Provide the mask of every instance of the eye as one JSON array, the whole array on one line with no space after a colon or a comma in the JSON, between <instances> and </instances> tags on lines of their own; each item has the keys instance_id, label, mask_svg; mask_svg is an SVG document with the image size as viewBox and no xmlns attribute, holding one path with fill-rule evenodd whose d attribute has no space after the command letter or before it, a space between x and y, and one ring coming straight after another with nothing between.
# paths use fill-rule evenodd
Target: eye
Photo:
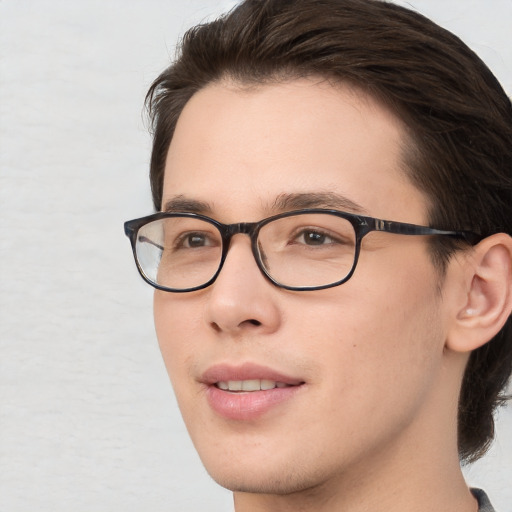
<instances>
[{"instance_id":1,"label":"eye","mask_svg":"<svg viewBox=\"0 0 512 512\"><path fill-rule=\"evenodd\" d=\"M177 238L175 244L175 249L190 249L206 247L212 247L217 245L216 240L210 236L206 233L196 232L190 232L188 233L184 233Z\"/></svg>"},{"instance_id":2,"label":"eye","mask_svg":"<svg viewBox=\"0 0 512 512\"><path fill-rule=\"evenodd\" d=\"M298 234L294 239L294 242L303 244L311 246L318 246L337 243L338 241L332 237L318 230L310 229L305 229Z\"/></svg>"},{"instance_id":3,"label":"eye","mask_svg":"<svg viewBox=\"0 0 512 512\"><path fill-rule=\"evenodd\" d=\"M193 248L194 247L201 247L207 245L208 245L208 241L205 235L199 234L189 234L191 235L187 235L183 242L184 246Z\"/></svg>"}]
</instances>

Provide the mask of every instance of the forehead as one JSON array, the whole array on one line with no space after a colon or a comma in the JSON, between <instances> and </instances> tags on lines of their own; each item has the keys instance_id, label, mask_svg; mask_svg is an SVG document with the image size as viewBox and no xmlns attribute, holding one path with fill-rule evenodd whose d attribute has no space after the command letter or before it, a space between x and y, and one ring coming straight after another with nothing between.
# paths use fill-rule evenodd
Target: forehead
<instances>
[{"instance_id":1,"label":"forehead","mask_svg":"<svg viewBox=\"0 0 512 512\"><path fill-rule=\"evenodd\" d=\"M185 107L179 119L167 156L164 180L163 204L177 197L203 201L217 217L235 215L235 221L252 220L271 213L280 196L291 194L339 195L371 215L413 222L423 221L425 202L423 196L409 181L404 170L402 155L405 138L403 124L386 108L369 96L346 85L311 79L301 79L283 83L245 87L229 82L211 84L194 95ZM407 217L406 210L414 203L420 218Z\"/></svg>"}]
</instances>

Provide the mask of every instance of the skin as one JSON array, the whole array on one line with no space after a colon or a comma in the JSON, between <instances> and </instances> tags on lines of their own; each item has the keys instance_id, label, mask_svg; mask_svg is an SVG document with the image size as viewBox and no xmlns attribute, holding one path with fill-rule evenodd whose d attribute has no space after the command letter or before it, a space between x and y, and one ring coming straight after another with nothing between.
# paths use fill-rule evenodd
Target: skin
<instances>
[{"instance_id":1,"label":"skin","mask_svg":"<svg viewBox=\"0 0 512 512\"><path fill-rule=\"evenodd\" d=\"M234 491L236 512L302 510L385 511L476 511L476 504L461 476L456 447L456 410L460 381L467 355L447 349L446 341L456 312L460 307L460 294L445 292L446 285L459 292L463 265L456 260L450 264L439 293L440 278L430 259L425 238L373 232L364 239L356 273L346 284L326 290L303 292L285 291L271 284L258 270L246 235L235 235L224 267L215 284L201 291L180 294L156 291L154 299L155 322L161 350L189 433L207 470L218 483ZM178 197L209 203L208 215L224 223L256 221L276 213L275 202L282 194L335 192L355 203L368 215L384 219L427 225L427 199L407 179L401 158L405 138L403 128L395 116L368 96L342 85L334 86L319 80L305 79L249 88L225 81L211 85L193 95L180 117L166 162L163 203ZM206 400L205 386L200 382L202 373L213 364L248 362L268 366L306 382L292 398L251 421L228 420L214 412Z\"/></svg>"}]
</instances>

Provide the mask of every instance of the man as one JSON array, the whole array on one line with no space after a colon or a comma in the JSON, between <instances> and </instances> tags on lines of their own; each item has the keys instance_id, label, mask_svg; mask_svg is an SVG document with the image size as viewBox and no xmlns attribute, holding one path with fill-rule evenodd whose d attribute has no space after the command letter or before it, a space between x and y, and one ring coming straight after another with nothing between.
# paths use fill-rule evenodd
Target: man
<instances>
[{"instance_id":1,"label":"man","mask_svg":"<svg viewBox=\"0 0 512 512\"><path fill-rule=\"evenodd\" d=\"M158 339L187 428L206 469L219 484L233 491L236 511L492 511L485 492L467 489L459 463L482 456L493 437L493 416L512 366L512 225L512 106L488 68L457 38L416 13L378 0L247 0L223 18L188 31L176 61L154 82L147 99L155 133L150 173L156 214L126 223L140 273L155 289L154 309Z\"/></svg>"}]
</instances>

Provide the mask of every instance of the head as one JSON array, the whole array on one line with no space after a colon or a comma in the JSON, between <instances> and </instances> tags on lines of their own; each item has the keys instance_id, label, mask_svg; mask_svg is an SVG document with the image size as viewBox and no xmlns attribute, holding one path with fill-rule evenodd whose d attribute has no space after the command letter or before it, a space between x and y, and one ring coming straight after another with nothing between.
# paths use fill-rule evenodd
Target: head
<instances>
[{"instance_id":1,"label":"head","mask_svg":"<svg viewBox=\"0 0 512 512\"><path fill-rule=\"evenodd\" d=\"M409 211L418 213L416 217L389 219L424 224L440 229L473 231L487 237L512 231L512 103L484 63L455 36L413 11L378 0L247 0L219 20L193 28L184 36L177 60L156 79L146 99L153 122L154 140L151 164L151 182L155 209L161 210L163 196L184 181L184 176L172 177L175 162L184 152L181 138L175 154L172 149L183 115L183 133L193 133L189 126L201 111L207 115L212 102L226 107L251 96L267 103L250 102L261 134L266 128L259 114L265 112L271 124L275 121L266 104L294 108L308 103L307 87L317 87L323 101L333 101L331 112L351 116L336 105L336 91L347 102L352 97L357 111L371 114L391 127L389 137L395 137L396 163L408 187L401 196ZM460 459L472 462L483 454L494 436L493 412L503 401L502 394L512 369L512 326L510 318L486 341L472 351L465 365L458 397L458 447ZM424 275L426 295L410 297L412 306L430 300L437 305L421 310L421 327L443 323L439 305L446 301L450 265L474 250L449 237L432 237L425 241L427 257L435 276L431 290ZM323 299L310 299L309 308L319 306L321 322L328 323L336 308L326 308ZM402 364L437 366L418 347L417 360L402 360ZM335 306L341 288L323 292ZM294 107L287 103L287 93L303 101ZM320 336L322 331L313 326L305 338ZM341 299L337 306L351 312L350 306ZM362 299L361 291L353 290L352 300ZM355 336L359 330L348 323L347 330ZM225 219L226 223L258 219ZM307 361L296 360L296 368L303 363L308 373ZM215 176L202 176L196 180L215 180ZM401 178L395 176L392 196ZM306 113L298 111L299 119L308 119ZM340 328L345 324L337 319L334 324ZM289 303L302 300L291 295ZM322 109L322 101L310 108ZM410 326L409 336L419 326ZM315 357L306 350L305 359ZM213 107L212 116L220 115ZM364 152L364 144L357 151Z\"/></svg>"}]
</instances>

